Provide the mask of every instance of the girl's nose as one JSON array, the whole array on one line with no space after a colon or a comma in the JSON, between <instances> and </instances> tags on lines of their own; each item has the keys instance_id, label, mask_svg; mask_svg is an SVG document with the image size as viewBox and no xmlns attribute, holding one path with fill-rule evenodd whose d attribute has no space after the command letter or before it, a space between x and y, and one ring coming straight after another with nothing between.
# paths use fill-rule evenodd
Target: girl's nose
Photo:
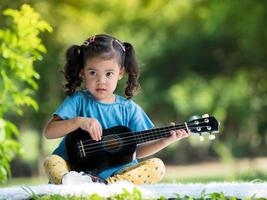
<instances>
[{"instance_id":1,"label":"girl's nose","mask_svg":"<svg viewBox=\"0 0 267 200\"><path fill-rule=\"evenodd\" d=\"M99 76L97 79L97 83L105 83L106 81L106 80L105 76Z\"/></svg>"}]
</instances>

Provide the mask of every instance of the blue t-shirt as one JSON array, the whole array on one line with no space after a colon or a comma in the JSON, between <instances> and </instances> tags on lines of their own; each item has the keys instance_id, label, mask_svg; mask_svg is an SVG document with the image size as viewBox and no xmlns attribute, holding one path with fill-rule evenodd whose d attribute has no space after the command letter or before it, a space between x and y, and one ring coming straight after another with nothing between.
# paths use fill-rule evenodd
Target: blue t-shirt
<instances>
[{"instance_id":1,"label":"blue t-shirt","mask_svg":"<svg viewBox=\"0 0 267 200\"><path fill-rule=\"evenodd\" d=\"M64 101L59 107L54 114L65 120L77 117L79 116L82 117L94 118L98 120L101 125L103 129L105 129L120 125L125 126L129 128L134 132L150 129L154 126L150 119L142 109L142 108L132 101L117 95L114 103L104 103L96 101L88 91L78 91L72 95L67 97ZM105 179L121 171L127 167L131 166L139 162L135 158L133 161L124 165L112 167L108 168L98 174L99 178ZM65 149L65 136L57 148L54 150L53 154L56 154L62 157L63 159L68 160L67 155Z\"/></svg>"}]
</instances>

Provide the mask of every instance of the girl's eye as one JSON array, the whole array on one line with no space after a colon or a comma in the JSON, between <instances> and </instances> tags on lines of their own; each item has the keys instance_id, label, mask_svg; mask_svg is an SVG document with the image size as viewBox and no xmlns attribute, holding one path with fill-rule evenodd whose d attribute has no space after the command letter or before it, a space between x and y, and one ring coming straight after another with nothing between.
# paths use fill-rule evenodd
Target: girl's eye
<instances>
[{"instance_id":1,"label":"girl's eye","mask_svg":"<svg viewBox=\"0 0 267 200\"><path fill-rule=\"evenodd\" d=\"M94 76L96 75L96 72L94 71L89 71L89 75Z\"/></svg>"},{"instance_id":2,"label":"girl's eye","mask_svg":"<svg viewBox=\"0 0 267 200\"><path fill-rule=\"evenodd\" d=\"M108 77L110 77L115 73L111 72L107 72L106 75Z\"/></svg>"}]
</instances>

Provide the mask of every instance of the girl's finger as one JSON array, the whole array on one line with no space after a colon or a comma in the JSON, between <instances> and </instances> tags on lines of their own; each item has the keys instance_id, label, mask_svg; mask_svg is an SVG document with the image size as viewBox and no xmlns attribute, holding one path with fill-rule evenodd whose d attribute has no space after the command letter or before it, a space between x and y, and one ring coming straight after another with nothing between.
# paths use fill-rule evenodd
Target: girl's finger
<instances>
[{"instance_id":1,"label":"girl's finger","mask_svg":"<svg viewBox=\"0 0 267 200\"><path fill-rule=\"evenodd\" d=\"M181 131L180 130L179 135L180 138L183 137L184 133Z\"/></svg>"},{"instance_id":2,"label":"girl's finger","mask_svg":"<svg viewBox=\"0 0 267 200\"><path fill-rule=\"evenodd\" d=\"M101 140L102 132L102 128L99 122L97 121L95 121L92 125L94 128L94 130L98 140Z\"/></svg>"},{"instance_id":3,"label":"girl's finger","mask_svg":"<svg viewBox=\"0 0 267 200\"><path fill-rule=\"evenodd\" d=\"M98 137L98 133L96 129L94 128L96 127L92 127L91 131L92 129L92 133L94 140L98 141L99 140Z\"/></svg>"},{"instance_id":4,"label":"girl's finger","mask_svg":"<svg viewBox=\"0 0 267 200\"><path fill-rule=\"evenodd\" d=\"M183 137L188 137L189 135L189 133L185 131L185 134L184 132Z\"/></svg>"},{"instance_id":5,"label":"girl's finger","mask_svg":"<svg viewBox=\"0 0 267 200\"><path fill-rule=\"evenodd\" d=\"M100 141L103 133L102 132L102 128L100 124L98 122L97 127L99 133L100 139Z\"/></svg>"},{"instance_id":6,"label":"girl's finger","mask_svg":"<svg viewBox=\"0 0 267 200\"><path fill-rule=\"evenodd\" d=\"M176 135L176 133L173 129L172 131L170 131L171 136L172 135Z\"/></svg>"},{"instance_id":7,"label":"girl's finger","mask_svg":"<svg viewBox=\"0 0 267 200\"><path fill-rule=\"evenodd\" d=\"M101 140L101 137L99 128L96 126L94 126L94 130L95 136L97 141Z\"/></svg>"},{"instance_id":8,"label":"girl's finger","mask_svg":"<svg viewBox=\"0 0 267 200\"><path fill-rule=\"evenodd\" d=\"M179 136L177 136L181 138L185 137L186 133L184 130L179 130L178 133Z\"/></svg>"}]
</instances>

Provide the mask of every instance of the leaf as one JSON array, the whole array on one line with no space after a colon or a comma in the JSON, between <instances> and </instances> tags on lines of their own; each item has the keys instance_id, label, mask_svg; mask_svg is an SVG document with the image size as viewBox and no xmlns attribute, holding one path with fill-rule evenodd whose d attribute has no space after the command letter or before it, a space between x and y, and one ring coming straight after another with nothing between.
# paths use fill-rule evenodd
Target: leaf
<instances>
[{"instance_id":1,"label":"leaf","mask_svg":"<svg viewBox=\"0 0 267 200\"><path fill-rule=\"evenodd\" d=\"M1 41L0 50L0 78L0 89L2 90L0 96L0 139L1 143L0 148L0 182L5 181L10 174L10 166L9 164L14 157L21 154L22 152L20 145L16 139L20 134L18 129L14 123L5 119L4 116L16 113L17 114L23 116L23 106L33 107L32 108L38 111L38 105L34 97L34 90L38 90L38 85L36 81L41 76L34 70L34 61L42 59L42 53L46 53L46 49L39 36L41 32L46 31L51 32L52 30L51 26L41 19L40 15L32 9L30 5L24 3L19 10L7 9L2 13L6 16L12 17L12 23L5 29L0 29L0 37Z\"/></svg>"}]
</instances>

